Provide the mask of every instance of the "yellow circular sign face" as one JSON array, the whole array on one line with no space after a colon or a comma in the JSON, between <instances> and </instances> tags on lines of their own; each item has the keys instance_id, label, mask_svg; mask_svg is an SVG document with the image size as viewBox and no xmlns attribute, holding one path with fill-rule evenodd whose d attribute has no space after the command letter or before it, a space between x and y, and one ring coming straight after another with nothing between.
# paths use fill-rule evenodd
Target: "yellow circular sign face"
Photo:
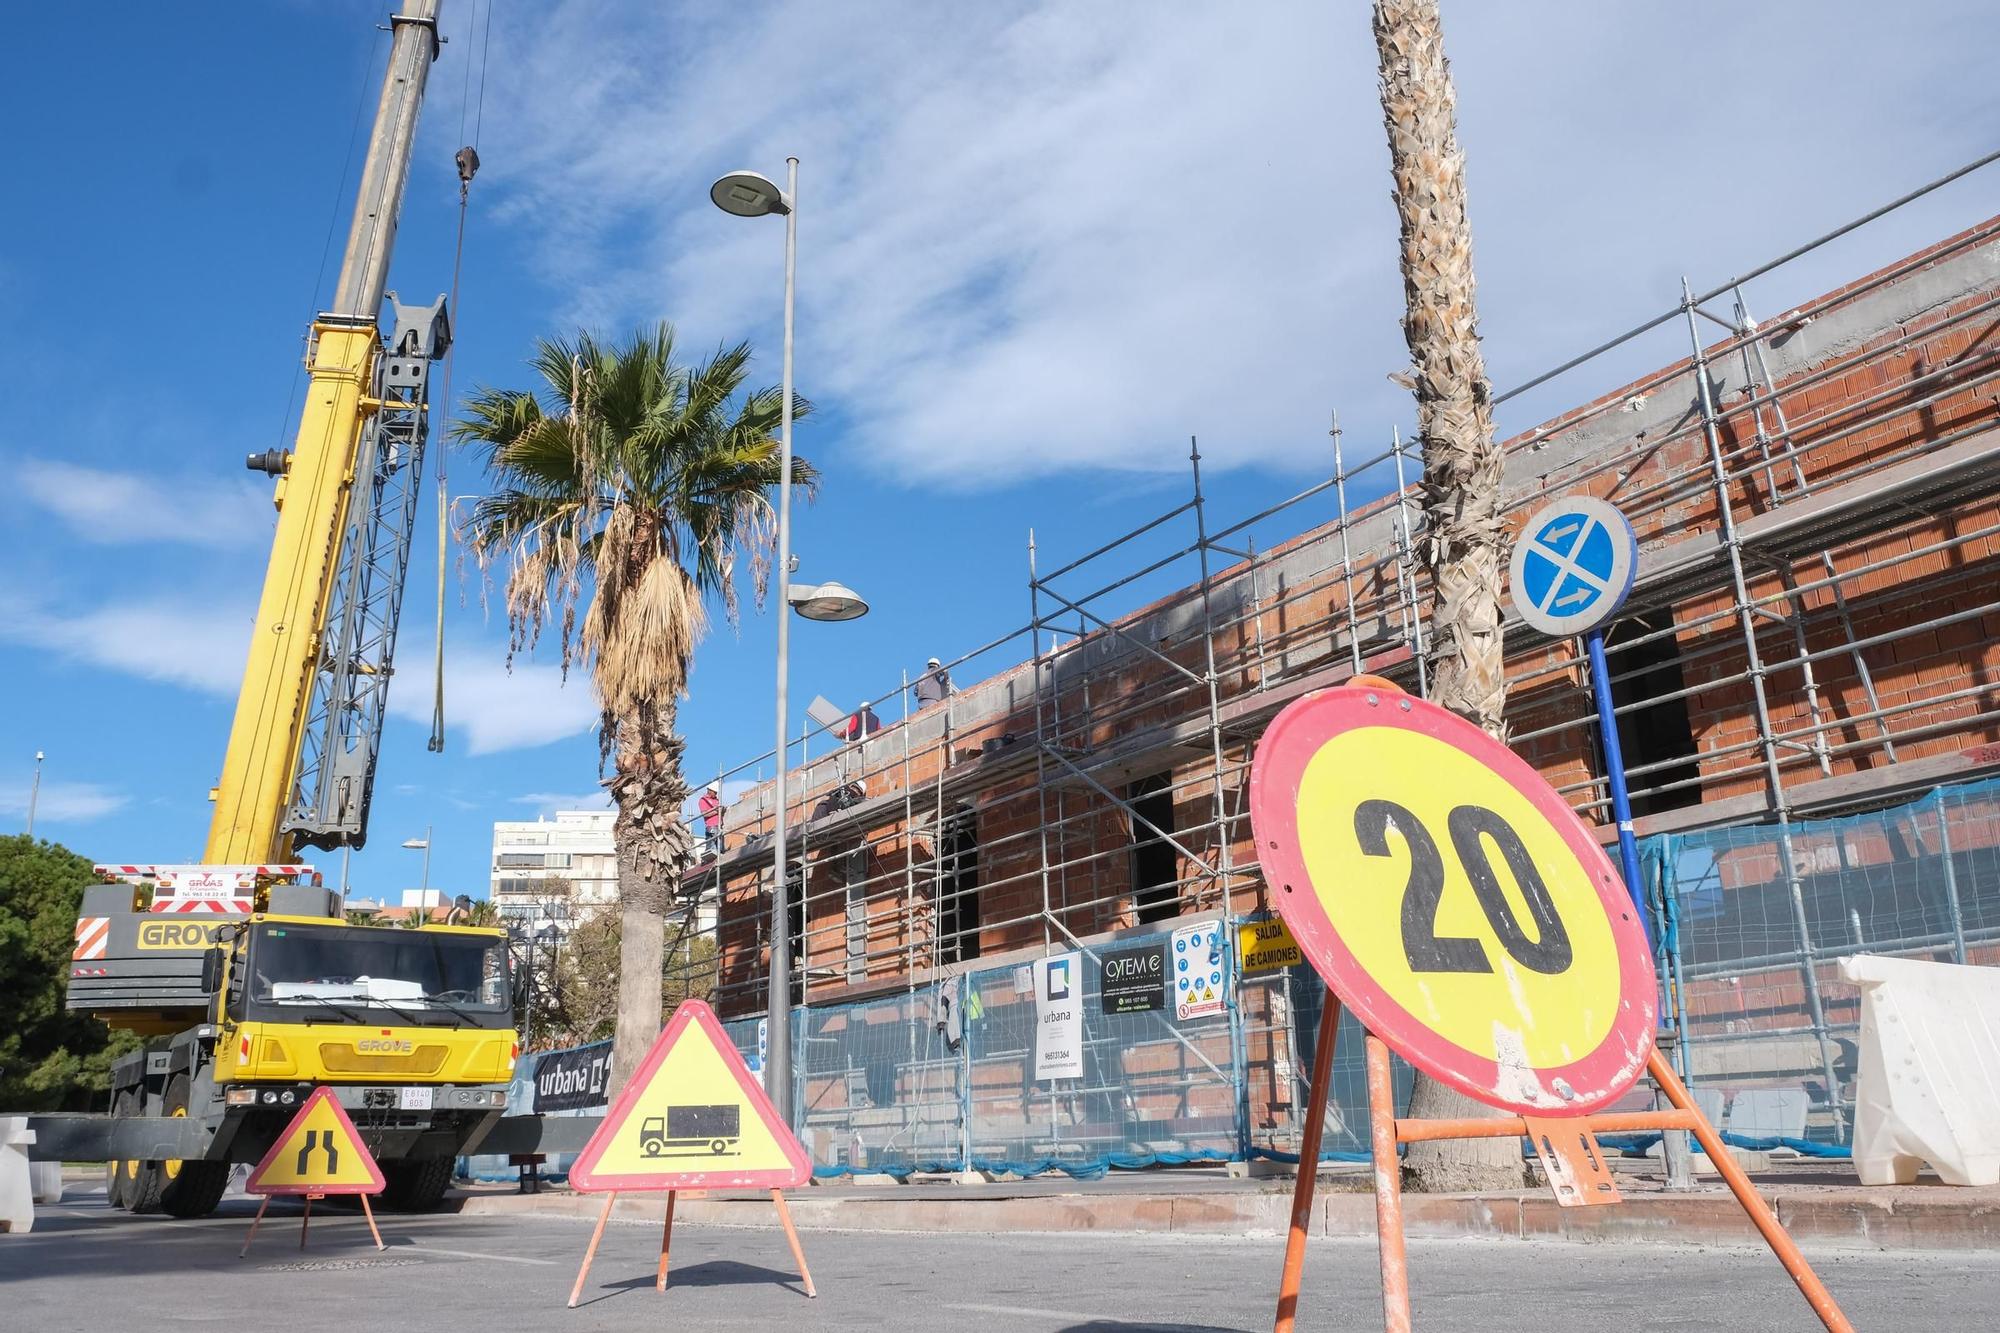
<instances>
[{"instance_id":1,"label":"yellow circular sign face","mask_svg":"<svg viewBox=\"0 0 2000 1333\"><path fill-rule=\"evenodd\" d=\"M1298 794L1300 846L1321 906L1356 960L1396 1003L1452 1044L1496 1062L1518 1052L1537 1068L1568 1065L1596 1049L1611 1027L1620 993L1618 951L1596 889L1561 837L1518 791L1460 749L1413 731L1376 727L1352 730L1327 743L1308 763ZM1532 947L1528 961L1516 960L1481 901L1457 844L1476 836L1492 870L1493 888ZM1372 797L1378 808L1363 812L1364 830L1303 816L1338 805L1354 773L1366 771L1371 791L1394 793L1400 800ZM1504 824L1536 866L1552 918L1524 893L1493 833ZM1533 1025L1520 1030L1497 1018L1518 1010L1534 1016ZM1405 916L1422 916L1425 896L1434 904L1427 922L1406 933ZM1466 808L1491 812L1500 822L1458 816ZM1442 872L1433 889L1427 872Z\"/></svg>"},{"instance_id":2,"label":"yellow circular sign face","mask_svg":"<svg viewBox=\"0 0 2000 1333\"><path fill-rule=\"evenodd\" d=\"M1596 840L1557 793L1523 760L1479 729L1438 707L1389 690L1345 687L1309 695L1284 710L1259 743L1251 784L1251 817L1277 908L1304 952L1358 1018L1414 1064L1490 1104L1529 1115L1598 1110L1632 1086L1650 1053L1656 1006L1652 960L1635 907Z\"/></svg>"}]
</instances>

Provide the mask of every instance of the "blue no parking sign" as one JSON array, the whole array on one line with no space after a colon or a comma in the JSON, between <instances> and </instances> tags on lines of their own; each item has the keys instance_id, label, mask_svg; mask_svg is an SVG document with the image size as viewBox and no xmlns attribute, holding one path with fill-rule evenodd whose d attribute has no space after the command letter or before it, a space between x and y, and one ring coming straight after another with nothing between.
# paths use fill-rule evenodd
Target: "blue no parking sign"
<instances>
[{"instance_id":1,"label":"blue no parking sign","mask_svg":"<svg viewBox=\"0 0 2000 1333\"><path fill-rule=\"evenodd\" d=\"M1617 828L1621 870L1642 924L1648 921L1614 703L1601 628L1619 611L1633 587L1638 553L1636 536L1627 518L1613 505L1588 497L1570 497L1551 504L1531 517L1514 549L1511 564L1512 600L1527 623L1554 637L1582 636L1589 663L1607 786Z\"/></svg>"},{"instance_id":2,"label":"blue no parking sign","mask_svg":"<svg viewBox=\"0 0 2000 1333\"><path fill-rule=\"evenodd\" d=\"M1515 547L1511 567L1512 599L1528 624L1559 638L1587 633L1615 615L1631 590L1636 570L1637 540L1629 521L1612 505L1590 497L1571 497L1546 507L1531 518Z\"/></svg>"}]
</instances>

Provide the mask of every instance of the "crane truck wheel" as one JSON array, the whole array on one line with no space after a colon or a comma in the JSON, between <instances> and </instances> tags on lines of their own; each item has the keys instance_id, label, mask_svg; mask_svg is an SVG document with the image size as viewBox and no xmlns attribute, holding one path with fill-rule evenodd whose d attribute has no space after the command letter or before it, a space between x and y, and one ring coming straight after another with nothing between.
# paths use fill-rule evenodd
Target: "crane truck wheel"
<instances>
[{"instance_id":1,"label":"crane truck wheel","mask_svg":"<svg viewBox=\"0 0 2000 1333\"><path fill-rule=\"evenodd\" d=\"M136 1163L137 1168L128 1204L129 1210L135 1214L155 1214L162 1211L161 1196L169 1181L164 1161L148 1160Z\"/></svg>"},{"instance_id":2,"label":"crane truck wheel","mask_svg":"<svg viewBox=\"0 0 2000 1333\"><path fill-rule=\"evenodd\" d=\"M112 1207L130 1211L138 1175L144 1164L140 1161L114 1159L106 1163L107 1195ZM117 1094L112 1113L114 1119L128 1119L138 1116L139 1095L134 1091L128 1090Z\"/></svg>"},{"instance_id":3,"label":"crane truck wheel","mask_svg":"<svg viewBox=\"0 0 2000 1333\"><path fill-rule=\"evenodd\" d=\"M198 1218L212 1214L227 1187L232 1167L226 1162L186 1160L160 1163L164 1178L159 1203L162 1211L177 1218ZM168 1085L166 1101L167 1116L185 1117L189 1112L190 1084L188 1077L184 1074L175 1076Z\"/></svg>"},{"instance_id":4,"label":"crane truck wheel","mask_svg":"<svg viewBox=\"0 0 2000 1333\"><path fill-rule=\"evenodd\" d=\"M383 1161L380 1165L385 1179L385 1188L381 1196L383 1207L400 1212L430 1212L438 1208L450 1183L454 1161L451 1157Z\"/></svg>"}]
</instances>

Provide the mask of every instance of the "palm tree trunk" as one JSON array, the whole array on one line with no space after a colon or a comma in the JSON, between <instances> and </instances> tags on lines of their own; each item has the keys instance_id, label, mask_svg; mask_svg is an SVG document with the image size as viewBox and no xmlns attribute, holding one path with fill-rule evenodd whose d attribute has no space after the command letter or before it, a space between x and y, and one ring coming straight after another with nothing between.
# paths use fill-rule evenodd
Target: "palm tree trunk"
<instances>
[{"instance_id":1,"label":"palm tree trunk","mask_svg":"<svg viewBox=\"0 0 2000 1333\"><path fill-rule=\"evenodd\" d=\"M611 790L617 810L613 833L618 863L621 920L619 991L610 1092L614 1097L632 1075L663 1026L664 933L666 917L677 896L682 875L693 862L693 839L680 814L689 792L680 767L685 743L674 733L675 711L671 707L648 709L618 719L616 768Z\"/></svg>"},{"instance_id":2,"label":"palm tree trunk","mask_svg":"<svg viewBox=\"0 0 2000 1333\"><path fill-rule=\"evenodd\" d=\"M1471 238L1466 206L1463 156L1455 137L1455 97L1443 48L1437 0L1375 0L1374 15L1384 119L1391 152L1407 309L1404 328L1412 363L1423 463L1423 504L1427 525L1421 555L1432 585L1429 666L1433 700L1504 739L1505 682L1500 608L1505 529L1500 503L1505 459L1493 439L1490 388L1478 339ZM1520 1187L1525 1177L1516 1139L1500 1138L1411 1144L1405 1160L1406 1186L1421 1193ZM1499 1113L1420 1073L1408 1113L1419 1118L1490 1116Z\"/></svg>"}]
</instances>

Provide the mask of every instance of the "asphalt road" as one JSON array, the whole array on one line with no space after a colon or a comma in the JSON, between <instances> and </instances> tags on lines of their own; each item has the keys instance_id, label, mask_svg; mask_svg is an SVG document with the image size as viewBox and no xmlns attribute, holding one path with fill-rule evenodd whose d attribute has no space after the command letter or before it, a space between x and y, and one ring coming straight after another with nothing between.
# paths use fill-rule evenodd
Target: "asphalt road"
<instances>
[{"instance_id":1,"label":"asphalt road","mask_svg":"<svg viewBox=\"0 0 2000 1333\"><path fill-rule=\"evenodd\" d=\"M564 1305L591 1228L587 1221L552 1217L384 1217L386 1253L375 1252L358 1213L316 1211L307 1249L298 1249L298 1205L278 1200L248 1259L238 1259L251 1208L239 1199L198 1223L127 1216L73 1190L65 1204L40 1211L32 1234L0 1237L0 1329L41 1332L230 1327L295 1332L396 1329L537 1330L807 1328L1092 1333L1268 1329L1283 1242L1275 1238L1150 1237L1089 1233L997 1236L808 1232L803 1237L820 1296L805 1300L778 1230L678 1227L669 1292L652 1290L658 1228L613 1223L576 1311ZM1470 1240L1411 1244L1417 1328L1492 1332L1573 1327L1805 1330L1819 1327L1768 1252L1751 1250ZM1820 1252L1813 1260L1860 1330L2000 1329L2000 1254ZM1373 1243L1318 1239L1310 1250L1301 1328L1380 1328Z\"/></svg>"}]
</instances>

